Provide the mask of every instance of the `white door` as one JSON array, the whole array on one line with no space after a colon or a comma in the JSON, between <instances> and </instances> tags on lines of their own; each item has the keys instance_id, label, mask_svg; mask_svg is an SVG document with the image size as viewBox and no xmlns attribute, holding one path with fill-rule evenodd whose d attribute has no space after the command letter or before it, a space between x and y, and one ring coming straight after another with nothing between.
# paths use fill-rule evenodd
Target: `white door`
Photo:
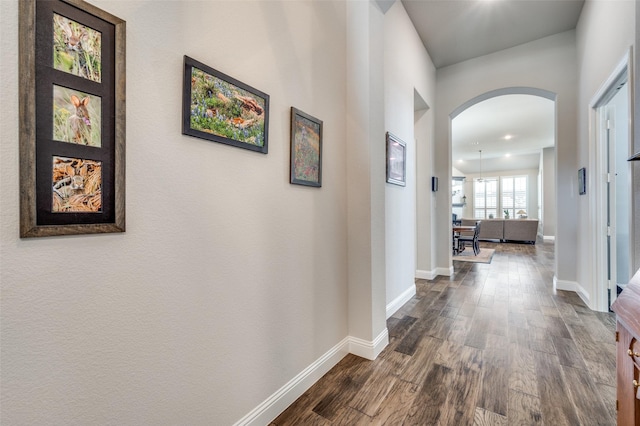
<instances>
[{"instance_id":1,"label":"white door","mask_svg":"<svg viewBox=\"0 0 640 426\"><path fill-rule=\"evenodd\" d=\"M611 98L602 108L603 127L606 129L605 134L603 152L606 156L604 163L605 170L604 189L603 193L606 199L606 212L603 219L606 220L606 270L608 307L614 301L621 288L629 281L630 221L630 173L627 161L629 154L629 104L627 82L623 81L616 89Z\"/></svg>"}]
</instances>

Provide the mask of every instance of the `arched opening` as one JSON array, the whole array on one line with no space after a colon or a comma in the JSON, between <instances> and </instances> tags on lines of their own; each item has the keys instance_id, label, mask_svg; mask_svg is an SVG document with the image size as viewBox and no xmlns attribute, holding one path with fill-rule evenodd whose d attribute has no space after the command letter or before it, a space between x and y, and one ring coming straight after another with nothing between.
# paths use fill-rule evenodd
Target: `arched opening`
<instances>
[{"instance_id":1,"label":"arched opening","mask_svg":"<svg viewBox=\"0 0 640 426\"><path fill-rule=\"evenodd\" d=\"M478 219L511 219L526 218L538 220L538 234L546 240L555 240L556 213L556 162L555 157L556 133L556 115L555 94L542 89L523 87L515 87L494 90L475 97L456 108L450 115L451 163L452 176L451 187L451 213L459 218Z\"/></svg>"}]
</instances>

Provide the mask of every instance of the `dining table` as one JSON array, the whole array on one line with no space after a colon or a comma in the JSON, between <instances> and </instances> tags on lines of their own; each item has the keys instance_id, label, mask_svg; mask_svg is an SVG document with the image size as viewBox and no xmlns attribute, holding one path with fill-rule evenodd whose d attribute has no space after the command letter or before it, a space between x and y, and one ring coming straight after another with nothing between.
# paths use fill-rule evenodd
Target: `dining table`
<instances>
[{"instance_id":1,"label":"dining table","mask_svg":"<svg viewBox=\"0 0 640 426\"><path fill-rule=\"evenodd\" d=\"M461 248L459 244L458 238L462 232L471 232L471 233L475 232L476 226L472 225L473 226L452 225L452 250L454 256L465 250L464 244Z\"/></svg>"}]
</instances>

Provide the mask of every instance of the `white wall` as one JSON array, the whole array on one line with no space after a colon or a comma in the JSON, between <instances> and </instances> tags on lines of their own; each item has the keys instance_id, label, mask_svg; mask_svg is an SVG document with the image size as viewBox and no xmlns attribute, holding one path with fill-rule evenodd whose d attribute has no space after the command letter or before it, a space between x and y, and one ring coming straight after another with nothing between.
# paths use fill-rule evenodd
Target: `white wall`
<instances>
[{"instance_id":1,"label":"white wall","mask_svg":"<svg viewBox=\"0 0 640 426\"><path fill-rule=\"evenodd\" d=\"M432 234L431 230L432 206L431 178L432 174L433 114L431 109L435 102L435 69L401 2L397 1L385 15L385 57L385 129L403 140L407 145L407 181L405 187L386 183L386 252L387 278L386 293L388 305L414 285L417 269L427 271L433 269L431 249ZM420 199L420 208L426 210L419 213L419 223L416 216L417 198ZM422 110L414 114L416 103L422 103ZM415 258L418 246L419 260ZM414 121L417 116L418 120L414 129ZM420 233L417 237L417 225ZM422 102L414 102L416 98Z\"/></svg>"},{"instance_id":2,"label":"white wall","mask_svg":"<svg viewBox=\"0 0 640 426\"><path fill-rule=\"evenodd\" d=\"M578 26L576 30L579 74L578 85L579 89L578 110L578 144L576 154L577 159L576 170L581 167L588 167L587 176L589 188L594 188L595 178L589 171L594 162L589 119L590 105L596 95L634 44L636 35L635 2L630 0L616 1L587 1L584 6ZM589 191L578 200L578 243L576 248L577 258L577 282L589 297L589 303L592 308L596 308L599 300L605 296L598 292L600 281L594 269L595 261L592 248L595 244L594 223L590 215L590 208L596 201L595 191ZM636 184L635 188L636 198L640 192L640 189ZM636 226L640 225L636 214ZM634 263L640 265L640 260L636 259ZM559 222L558 230L562 226Z\"/></svg>"},{"instance_id":3,"label":"white wall","mask_svg":"<svg viewBox=\"0 0 640 426\"><path fill-rule=\"evenodd\" d=\"M384 116L383 40L384 32L383 15L378 5L372 2L347 2L347 72L346 87L347 111L347 179L345 183L348 195L348 235L349 289L348 293L349 335L371 342L375 340L381 342L369 353L356 352L359 355L372 359L388 342L386 331L385 286L385 198L384 175L385 167Z\"/></svg>"},{"instance_id":4,"label":"white wall","mask_svg":"<svg viewBox=\"0 0 640 426\"><path fill-rule=\"evenodd\" d=\"M558 161L557 177L558 181L557 206L559 211L575 211L577 193L574 193L576 177L575 166L576 132L575 117L576 87L575 83L576 73L575 32L570 31L437 70L437 92L436 129L435 140L444 141L435 145L436 173L450 173L451 154L450 139L450 114L466 102L488 92L505 88L524 87L546 90L556 94L556 113L557 127L556 150ZM576 227L575 220L564 217L559 219L556 243L556 276L563 280L575 280L575 267ZM445 267L451 264L449 245L450 229L443 224L450 223L450 209L438 209L436 219L439 224L438 245L438 265ZM438 203L445 203L449 195L444 192L438 194Z\"/></svg>"},{"instance_id":5,"label":"white wall","mask_svg":"<svg viewBox=\"0 0 640 426\"><path fill-rule=\"evenodd\" d=\"M348 335L347 180L346 147L346 15L344 2L130 1L94 0L94 4L127 21L127 233L121 234L61 237L21 240L18 236L18 0L0 1L0 63L2 103L0 107L0 248L2 379L2 422L8 424L232 424ZM181 135L182 60L186 54L271 95L269 153L265 155ZM291 105L324 120L323 185L320 189L289 185L289 112Z\"/></svg>"}]
</instances>

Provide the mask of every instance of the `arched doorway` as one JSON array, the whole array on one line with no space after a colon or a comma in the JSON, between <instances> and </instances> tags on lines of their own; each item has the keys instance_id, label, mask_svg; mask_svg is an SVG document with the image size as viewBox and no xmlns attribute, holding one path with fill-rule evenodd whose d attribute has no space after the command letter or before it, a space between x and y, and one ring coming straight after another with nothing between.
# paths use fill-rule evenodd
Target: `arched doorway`
<instances>
[{"instance_id":1,"label":"arched doorway","mask_svg":"<svg viewBox=\"0 0 640 426\"><path fill-rule=\"evenodd\" d=\"M541 89L525 87L510 87L491 91L480 95L462 104L450 114L450 140L452 147L452 183L457 182L456 190L452 192L451 214L456 213L460 217L480 219L524 216L539 219L539 233L546 239L555 239L556 213L555 179L557 166L555 159L556 131L556 95L552 92ZM511 189L515 183L521 190Z\"/></svg>"}]
</instances>

